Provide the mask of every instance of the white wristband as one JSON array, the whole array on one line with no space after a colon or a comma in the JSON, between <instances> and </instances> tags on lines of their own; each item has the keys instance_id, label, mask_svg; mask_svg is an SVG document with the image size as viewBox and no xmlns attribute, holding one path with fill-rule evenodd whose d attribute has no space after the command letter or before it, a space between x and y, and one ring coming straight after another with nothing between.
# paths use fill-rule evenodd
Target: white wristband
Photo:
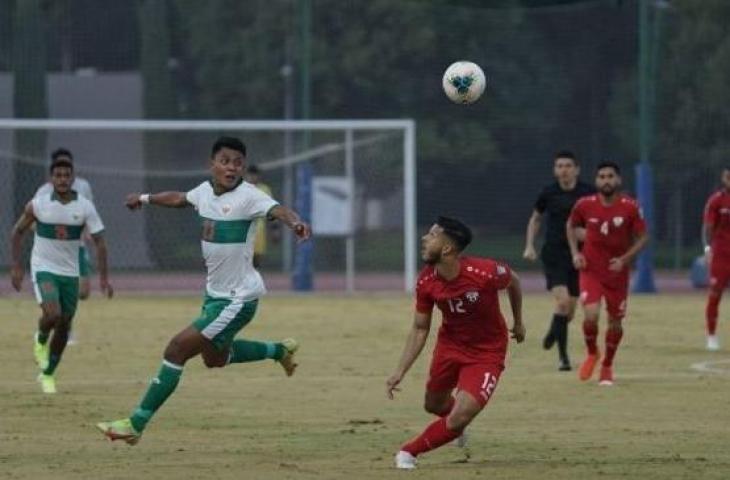
<instances>
[{"instance_id":1,"label":"white wristband","mask_svg":"<svg viewBox=\"0 0 730 480\"><path fill-rule=\"evenodd\" d=\"M711 251L711 246L707 245L704 248L704 252L706 253L710 253Z\"/></svg>"},{"instance_id":2,"label":"white wristband","mask_svg":"<svg viewBox=\"0 0 730 480\"><path fill-rule=\"evenodd\" d=\"M150 194L141 194L139 197L139 201L143 204L149 204L150 202Z\"/></svg>"}]
</instances>

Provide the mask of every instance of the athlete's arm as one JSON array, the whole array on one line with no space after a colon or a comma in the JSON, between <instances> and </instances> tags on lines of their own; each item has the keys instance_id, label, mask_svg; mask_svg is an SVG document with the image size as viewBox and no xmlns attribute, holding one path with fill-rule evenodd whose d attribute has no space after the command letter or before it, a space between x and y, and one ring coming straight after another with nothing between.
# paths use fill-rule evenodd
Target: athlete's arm
<instances>
[{"instance_id":1,"label":"athlete's arm","mask_svg":"<svg viewBox=\"0 0 730 480\"><path fill-rule=\"evenodd\" d=\"M577 231L582 227L574 227L570 218L566 224L566 235L575 268L579 270L585 268L586 264L585 258L578 248L579 236Z\"/></svg>"},{"instance_id":2,"label":"athlete's arm","mask_svg":"<svg viewBox=\"0 0 730 480\"><path fill-rule=\"evenodd\" d=\"M398 365L394 373L386 382L386 393L389 398L393 400L393 392L399 390L398 386L401 381L421 352L429 335L431 323L432 313L423 313L416 311L414 317L413 325L407 338L405 346Z\"/></svg>"},{"instance_id":3,"label":"athlete's arm","mask_svg":"<svg viewBox=\"0 0 730 480\"><path fill-rule=\"evenodd\" d=\"M609 270L615 271L619 271L623 270L624 266L630 263L641 249L648 243L649 237L647 232L645 231L634 238L634 242L624 255L610 259L609 264Z\"/></svg>"},{"instance_id":4,"label":"athlete's arm","mask_svg":"<svg viewBox=\"0 0 730 480\"><path fill-rule=\"evenodd\" d=\"M32 202L28 202L22 214L13 227L11 234L11 284L16 291L20 291L24 275L24 269L21 263L22 243L25 233L29 230L36 220L33 210Z\"/></svg>"},{"instance_id":5,"label":"athlete's arm","mask_svg":"<svg viewBox=\"0 0 730 480\"><path fill-rule=\"evenodd\" d=\"M525 250L522 257L528 260L533 261L537 259L537 254L534 245L535 238L540 229L542 214L537 210L533 210L532 214L528 222L526 236Z\"/></svg>"},{"instance_id":6,"label":"athlete's arm","mask_svg":"<svg viewBox=\"0 0 730 480\"><path fill-rule=\"evenodd\" d=\"M185 192L168 191L152 194L148 194L132 193L127 196L125 204L130 210L133 210L141 208L143 204L147 203L172 208L183 208L191 205L187 200Z\"/></svg>"},{"instance_id":7,"label":"athlete's arm","mask_svg":"<svg viewBox=\"0 0 730 480\"><path fill-rule=\"evenodd\" d=\"M512 333L512 337L519 343L525 340L526 330L522 320L522 293L520 279L514 272L511 272L511 279L507 289L508 296L513 317L513 325L510 330Z\"/></svg>"},{"instance_id":8,"label":"athlete's arm","mask_svg":"<svg viewBox=\"0 0 730 480\"><path fill-rule=\"evenodd\" d=\"M92 235L95 247L97 262L97 266L99 273L99 277L100 287L102 291L108 298L112 298L114 292L112 287L108 280L107 246L104 238L102 232Z\"/></svg>"},{"instance_id":9,"label":"athlete's arm","mask_svg":"<svg viewBox=\"0 0 730 480\"><path fill-rule=\"evenodd\" d=\"M268 213L269 217L279 220L290 228L298 238L298 241L304 241L311 237L311 227L305 222L303 222L297 213L291 209L282 205L275 205Z\"/></svg>"}]
</instances>

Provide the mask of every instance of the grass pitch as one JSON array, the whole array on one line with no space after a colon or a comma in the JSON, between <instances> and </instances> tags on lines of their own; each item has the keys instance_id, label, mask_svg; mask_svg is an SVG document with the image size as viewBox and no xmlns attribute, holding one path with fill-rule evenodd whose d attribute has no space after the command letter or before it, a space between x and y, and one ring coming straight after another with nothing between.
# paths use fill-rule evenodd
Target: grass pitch
<instances>
[{"instance_id":1,"label":"grass pitch","mask_svg":"<svg viewBox=\"0 0 730 480\"><path fill-rule=\"evenodd\" d=\"M80 306L75 328L80 344L68 348L57 373L59 394L43 397L34 380L37 372L32 360L32 335L39 310L30 299L0 299L2 363L0 381L0 478L105 479L144 478L287 479L388 479L410 474L392 469L392 458L399 444L421 431L431 419L421 408L430 345L407 378L395 402L385 398L384 382L396 364L411 320L412 299L404 296L271 296L262 300L256 319L242 333L253 339L277 339L293 335L301 341L300 367L294 378L286 378L279 366L270 361L207 371L199 360L189 362L177 391L150 424L139 445L110 444L92 427L98 421L123 417L131 411L158 368L166 341L198 314L200 298L133 298L121 296L109 302L96 297ZM422 457L415 477L427 479L475 478L554 479L630 478L653 479L685 478L722 479L730 477L730 348L714 355L703 351L703 296L632 296L624 339L615 366L617 385L611 389L577 381L577 374L556 372L556 354L539 348L552 304L546 295L527 296L524 309L529 338L524 345L512 345L507 369L489 406L470 428L470 458L458 448L446 447ZM572 358L578 364L583 353L579 322L571 326ZM690 368L700 362L717 371L702 373ZM730 342L728 321L721 321L721 333Z\"/></svg>"}]
</instances>

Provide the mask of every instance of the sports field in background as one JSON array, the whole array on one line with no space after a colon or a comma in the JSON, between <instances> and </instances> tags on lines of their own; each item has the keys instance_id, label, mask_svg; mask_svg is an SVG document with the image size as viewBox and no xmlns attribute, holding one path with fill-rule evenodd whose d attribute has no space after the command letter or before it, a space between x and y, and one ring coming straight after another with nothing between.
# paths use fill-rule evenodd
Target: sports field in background
<instances>
[{"instance_id":1,"label":"sports field in background","mask_svg":"<svg viewBox=\"0 0 730 480\"><path fill-rule=\"evenodd\" d=\"M555 352L545 352L539 347L552 303L546 295L529 295L524 302L528 339L522 346L512 344L508 366L491 403L470 429L470 459L462 450L450 447L422 456L417 473L393 470L392 458L400 443L421 431L431 418L420 408L431 345L402 385L404 389L394 402L386 399L383 384L397 361L411 320L411 298L404 296L269 296L262 301L257 317L243 333L251 338L274 339L295 335L301 342L298 373L289 380L273 361L206 371L199 360L190 361L177 391L154 419L137 446L108 442L93 428L94 423L128 415L156 371L167 340L198 314L199 297L124 297L107 302L97 297L81 305L75 323L79 344L68 348L57 373L58 395L44 397L36 384L31 339L39 309L27 295L1 298L0 469L1 478L106 479L142 478L147 479L384 479L409 477L423 479L593 479L597 478L686 479L727 479L730 469L728 426L730 422L730 348L715 354L704 351L702 294L631 297L625 337L615 364L617 386L608 388L578 381L575 372L558 373ZM577 322L571 328L573 363L582 360L582 343ZM719 333L730 342L730 322L721 318ZM691 368L697 364L713 371L703 373Z\"/></svg>"}]
</instances>

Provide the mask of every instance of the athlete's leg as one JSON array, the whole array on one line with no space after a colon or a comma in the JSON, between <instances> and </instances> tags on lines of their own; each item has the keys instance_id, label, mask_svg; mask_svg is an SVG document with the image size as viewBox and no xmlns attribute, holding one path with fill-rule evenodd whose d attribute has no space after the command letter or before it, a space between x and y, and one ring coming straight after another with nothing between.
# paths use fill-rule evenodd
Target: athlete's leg
<instances>
[{"instance_id":1,"label":"athlete's leg","mask_svg":"<svg viewBox=\"0 0 730 480\"><path fill-rule=\"evenodd\" d=\"M600 303L603 293L603 288L599 280L591 274L587 272L581 272L580 276L581 298L584 315L583 328L584 340L586 345L587 353L586 357L579 371L579 378L582 380L588 380L592 375L598 360L599 352L597 346L598 326Z\"/></svg>"},{"instance_id":2,"label":"athlete's leg","mask_svg":"<svg viewBox=\"0 0 730 480\"><path fill-rule=\"evenodd\" d=\"M50 346L48 358L48 365L43 371L43 375L53 375L60 361L68 341L68 336L72 319L71 315L63 314L58 317L58 318L53 327L53 333L50 342Z\"/></svg>"},{"instance_id":3,"label":"athlete's leg","mask_svg":"<svg viewBox=\"0 0 730 480\"><path fill-rule=\"evenodd\" d=\"M426 412L441 417L447 416L452 410L455 403L455 399L452 393L452 389L440 391L426 391L424 402L424 408Z\"/></svg>"},{"instance_id":4,"label":"athlete's leg","mask_svg":"<svg viewBox=\"0 0 730 480\"><path fill-rule=\"evenodd\" d=\"M91 288L91 284L89 276L81 276L79 282L79 300L85 300L89 298Z\"/></svg>"},{"instance_id":5,"label":"athlete's leg","mask_svg":"<svg viewBox=\"0 0 730 480\"><path fill-rule=\"evenodd\" d=\"M714 337L716 333L717 322L719 313L719 306L724 291L730 280L730 273L727 268L723 268L725 264L715 257L712 261L710 268L710 282L706 307L706 332L709 337Z\"/></svg>"},{"instance_id":6,"label":"athlete's leg","mask_svg":"<svg viewBox=\"0 0 730 480\"><path fill-rule=\"evenodd\" d=\"M552 327L558 347L558 352L560 363L559 369L563 371L571 370L567 349L568 333L568 324L575 308L574 300L570 295L569 287L565 285L556 285L552 290L555 301L555 313L553 317Z\"/></svg>"}]
</instances>

